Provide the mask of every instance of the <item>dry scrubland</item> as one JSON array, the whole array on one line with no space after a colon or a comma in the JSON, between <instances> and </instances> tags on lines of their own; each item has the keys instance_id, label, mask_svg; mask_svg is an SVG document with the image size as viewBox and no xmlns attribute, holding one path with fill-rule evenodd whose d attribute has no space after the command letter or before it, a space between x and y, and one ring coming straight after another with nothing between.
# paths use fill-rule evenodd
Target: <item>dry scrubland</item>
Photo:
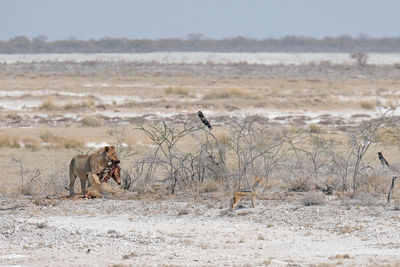
<instances>
[{"instance_id":1,"label":"dry scrubland","mask_svg":"<svg viewBox=\"0 0 400 267\"><path fill-rule=\"evenodd\" d=\"M139 265L310 265L321 266L341 264L346 265L397 266L400 262L399 185L395 186L390 204L385 205L393 174L397 176L399 141L397 107L400 102L399 85L400 69L397 65L381 66L334 65L327 63L294 66L290 65L263 66L242 64L224 65L176 65L86 62L82 63L63 62L0 64L0 163L2 168L0 193L1 265L43 266L43 264L120 266ZM106 143L117 146L121 160L125 191L105 195L103 199L89 200L67 198L68 165L71 158L78 153L90 153ZM254 174L264 178L255 209L250 208L249 199L244 199L235 212L229 209L231 193L238 187L252 184ZM212 133L204 129L196 114L201 109L214 127ZM383 168L376 157L380 150L394 168ZM326 195L328 187L333 188L333 194Z\"/></svg>"}]
</instances>

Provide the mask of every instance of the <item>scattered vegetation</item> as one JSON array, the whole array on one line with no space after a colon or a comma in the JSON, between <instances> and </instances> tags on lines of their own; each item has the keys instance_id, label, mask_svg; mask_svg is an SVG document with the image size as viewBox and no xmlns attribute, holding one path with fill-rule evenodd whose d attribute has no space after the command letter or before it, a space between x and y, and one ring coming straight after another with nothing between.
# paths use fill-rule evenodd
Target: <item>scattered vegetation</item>
<instances>
[{"instance_id":1,"label":"scattered vegetation","mask_svg":"<svg viewBox=\"0 0 400 267\"><path fill-rule=\"evenodd\" d=\"M321 39L299 36L288 36L281 38L251 39L240 36L232 38L220 39L215 39L205 38L201 35L189 33L186 39L161 39L157 40L141 39L112 38L108 37L96 40L79 40L75 39L65 40L48 41L46 36L42 35L30 39L23 36L18 36L6 41L0 41L0 53L112 53L126 53L174 51L191 52L195 51L224 52L346 52L356 54L370 52L400 52L400 38L373 38L364 36L360 36L356 38L348 35L342 35L335 38L331 37L326 37ZM358 47L362 47L365 52L357 52L353 51Z\"/></svg>"}]
</instances>

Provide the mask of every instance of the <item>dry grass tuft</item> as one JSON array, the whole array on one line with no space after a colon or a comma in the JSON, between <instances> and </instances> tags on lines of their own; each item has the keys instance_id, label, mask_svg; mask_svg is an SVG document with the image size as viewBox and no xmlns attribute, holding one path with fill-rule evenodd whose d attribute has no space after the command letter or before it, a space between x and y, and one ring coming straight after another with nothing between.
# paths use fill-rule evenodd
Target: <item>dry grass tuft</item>
<instances>
[{"instance_id":1,"label":"dry grass tuft","mask_svg":"<svg viewBox=\"0 0 400 267\"><path fill-rule=\"evenodd\" d=\"M26 149L30 149L32 151L36 151L40 150L41 146L41 141L38 139L28 138L23 140L23 143Z\"/></svg>"},{"instance_id":2,"label":"dry grass tuft","mask_svg":"<svg viewBox=\"0 0 400 267\"><path fill-rule=\"evenodd\" d=\"M220 132L216 134L216 137L219 144L226 145L226 146L230 145L229 136L227 132Z\"/></svg>"},{"instance_id":3,"label":"dry grass tuft","mask_svg":"<svg viewBox=\"0 0 400 267\"><path fill-rule=\"evenodd\" d=\"M98 118L94 117L86 117L81 120L81 126L86 127L99 127L103 125L103 121Z\"/></svg>"},{"instance_id":4,"label":"dry grass tuft","mask_svg":"<svg viewBox=\"0 0 400 267\"><path fill-rule=\"evenodd\" d=\"M313 123L314 124L310 124L309 127L309 131L312 133L319 133L321 130L321 128L315 124Z\"/></svg>"},{"instance_id":5,"label":"dry grass tuft","mask_svg":"<svg viewBox=\"0 0 400 267\"><path fill-rule=\"evenodd\" d=\"M42 103L39 108L41 110L51 111L56 109L56 105L55 105L53 100L50 97L48 98L42 102Z\"/></svg>"},{"instance_id":6,"label":"dry grass tuft","mask_svg":"<svg viewBox=\"0 0 400 267\"><path fill-rule=\"evenodd\" d=\"M187 88L177 87L169 87L165 89L165 93L168 94L181 95L185 95L185 96L189 94L189 92Z\"/></svg>"},{"instance_id":7,"label":"dry grass tuft","mask_svg":"<svg viewBox=\"0 0 400 267\"><path fill-rule=\"evenodd\" d=\"M365 109L372 110L375 108L375 103L367 101L362 101L359 103L361 108Z\"/></svg>"},{"instance_id":8,"label":"dry grass tuft","mask_svg":"<svg viewBox=\"0 0 400 267\"><path fill-rule=\"evenodd\" d=\"M16 148L20 148L21 146L21 142L18 138L14 137L12 137L8 134L1 134L0 137L0 147Z\"/></svg>"}]
</instances>

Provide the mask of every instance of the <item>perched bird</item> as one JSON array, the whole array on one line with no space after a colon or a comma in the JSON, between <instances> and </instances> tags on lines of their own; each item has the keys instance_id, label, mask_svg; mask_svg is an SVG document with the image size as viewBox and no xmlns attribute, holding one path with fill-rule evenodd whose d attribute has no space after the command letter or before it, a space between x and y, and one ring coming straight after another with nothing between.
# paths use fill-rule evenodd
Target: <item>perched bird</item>
<instances>
[{"instance_id":1,"label":"perched bird","mask_svg":"<svg viewBox=\"0 0 400 267\"><path fill-rule=\"evenodd\" d=\"M210 124L208 120L207 120L202 112L203 111L198 111L198 115L201 121L204 125L208 127L209 130L212 130L212 126Z\"/></svg>"},{"instance_id":2,"label":"perched bird","mask_svg":"<svg viewBox=\"0 0 400 267\"><path fill-rule=\"evenodd\" d=\"M386 159L383 157L382 152L378 152L378 157L384 167L385 165L389 167L390 166Z\"/></svg>"}]
</instances>

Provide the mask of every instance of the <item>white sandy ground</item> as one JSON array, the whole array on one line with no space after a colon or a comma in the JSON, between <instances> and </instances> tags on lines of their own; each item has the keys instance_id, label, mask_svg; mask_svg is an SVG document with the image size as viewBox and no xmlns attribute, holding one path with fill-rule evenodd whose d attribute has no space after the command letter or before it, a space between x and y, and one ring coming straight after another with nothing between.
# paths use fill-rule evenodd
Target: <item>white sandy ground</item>
<instances>
[{"instance_id":1,"label":"white sandy ground","mask_svg":"<svg viewBox=\"0 0 400 267\"><path fill-rule=\"evenodd\" d=\"M345 205L338 199L330 199L326 205L303 207L299 202L299 196L276 195L266 197L258 203L255 209L249 207L250 202L244 201L240 209L232 211L228 208L229 202L228 196L222 197L210 194L201 196L166 197L162 200L152 200L148 197L140 199L135 195L131 195L130 200L108 199L82 200L32 200L22 197L0 197L0 266L114 266L219 266L259 266L263 265L276 266L322 266L340 264L346 266L398 266L400 262L400 212L392 207Z\"/></svg>"},{"instance_id":2,"label":"white sandy ground","mask_svg":"<svg viewBox=\"0 0 400 267\"><path fill-rule=\"evenodd\" d=\"M11 64L19 62L27 63L40 62L77 62L77 63L90 61L107 62L127 62L146 63L169 64L205 64L209 63L218 64L236 64L241 63L266 65L287 64L292 64L296 65L313 63L330 62L334 64L353 64L355 60L351 58L349 53L224 53L202 52L155 52L153 53L140 53L120 54L116 53L104 54L8 54L0 54L0 63L4 63ZM400 63L400 53L370 53L368 59L369 64L393 64Z\"/></svg>"}]
</instances>

